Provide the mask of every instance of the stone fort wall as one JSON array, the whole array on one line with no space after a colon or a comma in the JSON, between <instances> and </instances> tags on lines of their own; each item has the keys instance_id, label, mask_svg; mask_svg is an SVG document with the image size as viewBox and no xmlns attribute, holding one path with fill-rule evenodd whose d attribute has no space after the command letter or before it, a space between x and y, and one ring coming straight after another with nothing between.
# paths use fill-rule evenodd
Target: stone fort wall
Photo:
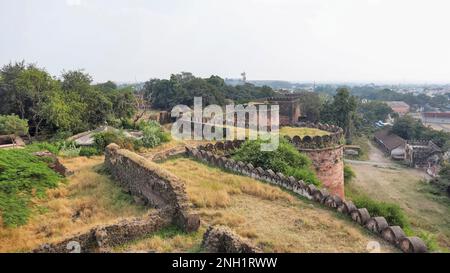
<instances>
[{"instance_id":1,"label":"stone fort wall","mask_svg":"<svg viewBox=\"0 0 450 273\"><path fill-rule=\"evenodd\" d=\"M292 138L287 137L288 140L301 152L307 155L311 159L317 175L324 185L332 194L336 194L345 199L344 174L344 164L343 135L343 130L339 127L333 125L308 123L297 123L296 126L317 129L328 132L330 135L312 137L308 136L301 137L296 135Z\"/></svg>"},{"instance_id":2,"label":"stone fort wall","mask_svg":"<svg viewBox=\"0 0 450 273\"><path fill-rule=\"evenodd\" d=\"M105 154L105 165L113 177L121 187L129 191L131 195L141 198L147 204L151 206L167 212L172 218L174 223L187 232L194 231L198 229L200 225L200 220L198 215L191 214L190 210L190 206L183 182L176 176L162 169L156 164L137 154L125 149L120 149L118 145L114 144L110 144L106 149Z\"/></svg>"},{"instance_id":3,"label":"stone fort wall","mask_svg":"<svg viewBox=\"0 0 450 273\"><path fill-rule=\"evenodd\" d=\"M300 149L301 152L305 154L311 159L317 175L319 179L323 184L331 193L336 194L343 198L345 197L344 176L343 146L339 146L334 148L314 149Z\"/></svg>"},{"instance_id":4,"label":"stone fort wall","mask_svg":"<svg viewBox=\"0 0 450 273\"><path fill-rule=\"evenodd\" d=\"M358 208L350 201L345 201L337 194L331 194L325 189L320 189L311 184L307 185L302 180L298 180L293 177L287 177L281 173L276 173L271 170L267 170L242 162L236 162L235 160L213 153L212 151L233 149L240 146L242 142L237 140L224 143L220 141L214 145L210 144L196 148L186 147L186 154L191 157L202 162L236 173L243 175L281 187L298 195L335 210L338 212L348 216L354 221L393 245L399 248L406 253L421 253L428 252L426 245L419 237L407 237L402 228L398 226L391 226L384 217L378 216L371 216L366 208Z\"/></svg>"}]
</instances>

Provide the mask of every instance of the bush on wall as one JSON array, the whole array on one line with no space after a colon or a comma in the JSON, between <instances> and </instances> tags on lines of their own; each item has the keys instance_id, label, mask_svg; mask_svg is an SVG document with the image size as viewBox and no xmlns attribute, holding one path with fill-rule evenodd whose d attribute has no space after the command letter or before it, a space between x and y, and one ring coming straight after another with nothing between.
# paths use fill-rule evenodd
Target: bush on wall
<instances>
[{"instance_id":1,"label":"bush on wall","mask_svg":"<svg viewBox=\"0 0 450 273\"><path fill-rule=\"evenodd\" d=\"M161 144L162 143L170 141L170 136L166 131L165 133L163 129L159 123L155 121L152 121L148 122L140 122L138 125L139 130L143 131L143 136L141 140L140 141L142 146L146 148L153 148Z\"/></svg>"},{"instance_id":2,"label":"bush on wall","mask_svg":"<svg viewBox=\"0 0 450 273\"><path fill-rule=\"evenodd\" d=\"M287 176L292 176L308 184L321 185L315 174L311 169L311 160L305 155L300 153L294 146L284 139L280 139L280 143L278 149L270 152L262 151L260 149L262 141L261 140L251 141L247 141L239 148L234 151L232 157L235 160L253 164L254 166L263 168L264 169L270 169L276 172L280 172Z\"/></svg>"},{"instance_id":3,"label":"bush on wall","mask_svg":"<svg viewBox=\"0 0 450 273\"><path fill-rule=\"evenodd\" d=\"M95 147L100 151L104 151L106 147L107 146L112 143L116 143L118 145L122 148L126 149L133 150L138 146L136 141L130 137L126 137L124 133L121 131L107 131L105 132L101 132L94 135L94 139Z\"/></svg>"}]
</instances>

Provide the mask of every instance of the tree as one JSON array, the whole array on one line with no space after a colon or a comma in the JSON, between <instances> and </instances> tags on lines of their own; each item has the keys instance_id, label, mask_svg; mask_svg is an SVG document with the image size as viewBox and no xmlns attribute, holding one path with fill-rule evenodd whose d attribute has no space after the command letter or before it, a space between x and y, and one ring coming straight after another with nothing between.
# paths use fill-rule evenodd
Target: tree
<instances>
[{"instance_id":1,"label":"tree","mask_svg":"<svg viewBox=\"0 0 450 273\"><path fill-rule=\"evenodd\" d=\"M26 70L21 71L15 82L17 100L20 106L23 107L27 106L27 109L20 109L23 119L26 115L34 128L34 135L38 136L42 125L46 118L46 113L47 105L58 88L58 84L47 72L42 69L37 68L33 66L29 66Z\"/></svg>"},{"instance_id":2,"label":"tree","mask_svg":"<svg viewBox=\"0 0 450 273\"><path fill-rule=\"evenodd\" d=\"M16 115L8 115L4 116L0 116L0 135L11 135L22 136L28 134L28 121L26 120L21 119Z\"/></svg>"},{"instance_id":3,"label":"tree","mask_svg":"<svg viewBox=\"0 0 450 273\"><path fill-rule=\"evenodd\" d=\"M420 132L426 129L421 122L408 115L406 115L396 120L396 121L393 126L391 131L395 134L405 139L409 140L416 139L420 139L421 137L422 132Z\"/></svg>"},{"instance_id":4,"label":"tree","mask_svg":"<svg viewBox=\"0 0 450 273\"><path fill-rule=\"evenodd\" d=\"M64 72L62 76L62 88L64 92L71 94L74 98L77 97L84 106L85 111L83 112L82 119L89 127L94 127L105 123L108 119L112 119L114 117L113 110L113 104L110 98L108 98L106 94L99 89L91 86L92 78L89 74L84 72L81 70Z\"/></svg>"},{"instance_id":5,"label":"tree","mask_svg":"<svg viewBox=\"0 0 450 273\"><path fill-rule=\"evenodd\" d=\"M308 92L301 92L299 93L300 97L301 105L302 116L305 116L307 121L314 122L315 122L319 121L320 117L320 110L322 106L322 101L318 93Z\"/></svg>"},{"instance_id":6,"label":"tree","mask_svg":"<svg viewBox=\"0 0 450 273\"><path fill-rule=\"evenodd\" d=\"M92 128L109 121L114 121L118 119L132 117L136 109L136 105L133 90L129 88L118 89L112 81L97 85L92 85L92 77L87 73L81 70L65 71L58 81L43 69L39 68L32 64L26 66L24 62L5 65L0 71L0 114L17 114L22 119L28 120L34 135L38 136L43 129L53 132L59 130L76 133L86 129Z\"/></svg>"},{"instance_id":7,"label":"tree","mask_svg":"<svg viewBox=\"0 0 450 273\"><path fill-rule=\"evenodd\" d=\"M397 119L391 131L405 139L410 140L431 140L437 145L445 150L450 147L450 133L443 131L438 131L433 129L429 127L424 126L420 120L417 120L410 116L406 115Z\"/></svg>"},{"instance_id":8,"label":"tree","mask_svg":"<svg viewBox=\"0 0 450 273\"><path fill-rule=\"evenodd\" d=\"M345 136L347 142L351 142L352 131L353 125L353 121L355 114L357 104L355 96L351 96L349 90L346 88L339 88L336 93L334 97L332 102L329 101L324 103L321 114L321 120L328 123L332 123L337 125L343 128Z\"/></svg>"},{"instance_id":9,"label":"tree","mask_svg":"<svg viewBox=\"0 0 450 273\"><path fill-rule=\"evenodd\" d=\"M136 126L137 122L144 116L147 110L148 105L144 97L144 93L143 95L141 91L140 93L134 94L134 108L136 109L137 113L134 117L133 122L133 126Z\"/></svg>"},{"instance_id":10,"label":"tree","mask_svg":"<svg viewBox=\"0 0 450 273\"><path fill-rule=\"evenodd\" d=\"M22 105L23 100L18 95L17 88L15 82L21 72L26 69L24 61L13 64L11 63L2 67L0 71L0 114L7 114L14 113L19 114L23 119L25 116L25 105Z\"/></svg>"},{"instance_id":11,"label":"tree","mask_svg":"<svg viewBox=\"0 0 450 273\"><path fill-rule=\"evenodd\" d=\"M234 87L235 86L226 85L224 80L216 75L206 79L198 78L187 72L182 73L172 75L169 80L151 79L145 83L142 92L145 99L155 108L169 110L176 105L181 104L192 106L195 96L203 98L203 105L214 104L224 105L227 99L233 100L239 103L243 103L255 99L273 96L275 93L269 86L257 87L248 83Z\"/></svg>"},{"instance_id":12,"label":"tree","mask_svg":"<svg viewBox=\"0 0 450 273\"><path fill-rule=\"evenodd\" d=\"M82 94L88 91L91 87L92 77L87 73L86 73L82 70L74 70L72 71L63 71L62 78L62 89L66 91L75 92Z\"/></svg>"},{"instance_id":13,"label":"tree","mask_svg":"<svg viewBox=\"0 0 450 273\"><path fill-rule=\"evenodd\" d=\"M378 101L369 101L371 102L364 103L360 103L358 106L358 112L361 114L364 121L371 124L372 123L379 121L385 121L388 117L389 115L393 114L393 112L392 108L387 105L386 103Z\"/></svg>"},{"instance_id":14,"label":"tree","mask_svg":"<svg viewBox=\"0 0 450 273\"><path fill-rule=\"evenodd\" d=\"M112 102L112 109L113 113L116 118L130 118L136 113L137 109L136 98L131 87L125 88L112 90L106 94Z\"/></svg>"},{"instance_id":15,"label":"tree","mask_svg":"<svg viewBox=\"0 0 450 273\"><path fill-rule=\"evenodd\" d=\"M86 105L82 102L77 94L69 93L65 93L60 90L56 90L46 105L44 110L47 121L49 123L56 127L56 129L66 132L78 132L84 130L88 128L87 124L83 120L83 115L86 111Z\"/></svg>"}]
</instances>

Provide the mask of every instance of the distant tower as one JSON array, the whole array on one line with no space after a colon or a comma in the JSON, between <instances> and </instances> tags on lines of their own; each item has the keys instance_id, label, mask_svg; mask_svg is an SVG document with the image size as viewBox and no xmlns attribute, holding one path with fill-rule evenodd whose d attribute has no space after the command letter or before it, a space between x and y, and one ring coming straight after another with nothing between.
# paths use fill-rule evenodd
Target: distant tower
<instances>
[{"instance_id":1,"label":"distant tower","mask_svg":"<svg viewBox=\"0 0 450 273\"><path fill-rule=\"evenodd\" d=\"M242 72L244 73L241 73L243 83L244 81L245 83L247 78L246 77L246 72Z\"/></svg>"}]
</instances>

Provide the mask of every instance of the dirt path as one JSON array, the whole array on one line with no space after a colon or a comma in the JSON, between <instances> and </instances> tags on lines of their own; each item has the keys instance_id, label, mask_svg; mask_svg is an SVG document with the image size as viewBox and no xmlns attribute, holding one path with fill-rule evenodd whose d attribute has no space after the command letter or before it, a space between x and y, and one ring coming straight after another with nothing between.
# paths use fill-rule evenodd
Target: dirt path
<instances>
[{"instance_id":1,"label":"dirt path","mask_svg":"<svg viewBox=\"0 0 450 273\"><path fill-rule=\"evenodd\" d=\"M362 162L346 161L356 173L356 177L350 184L346 186L347 191L355 191L363 193L376 200L395 203L401 206L407 214L415 230L424 230L436 235L439 242L442 247L450 248L450 206L430 194L426 189L429 176L423 171L404 167L384 157L383 153L371 144L370 161L366 162Z\"/></svg>"},{"instance_id":2,"label":"dirt path","mask_svg":"<svg viewBox=\"0 0 450 273\"><path fill-rule=\"evenodd\" d=\"M380 163L392 163L390 159L386 157L386 155L379 149L375 147L371 141L368 141L369 149L369 160L372 161Z\"/></svg>"}]
</instances>

